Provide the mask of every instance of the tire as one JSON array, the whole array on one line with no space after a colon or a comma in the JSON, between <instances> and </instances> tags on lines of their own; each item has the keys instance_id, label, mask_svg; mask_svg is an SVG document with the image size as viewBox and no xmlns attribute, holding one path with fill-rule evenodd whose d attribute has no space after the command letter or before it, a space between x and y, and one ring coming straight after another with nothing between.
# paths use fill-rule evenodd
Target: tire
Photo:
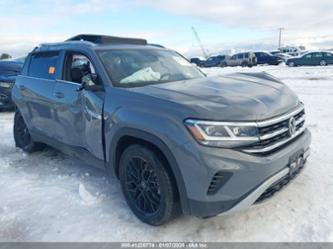
<instances>
[{"instance_id":1,"label":"tire","mask_svg":"<svg viewBox=\"0 0 333 249\"><path fill-rule=\"evenodd\" d=\"M220 65L220 67L227 67L227 63L226 62L222 62Z\"/></svg>"},{"instance_id":2,"label":"tire","mask_svg":"<svg viewBox=\"0 0 333 249\"><path fill-rule=\"evenodd\" d=\"M326 66L327 64L325 60L321 60L319 64L321 66Z\"/></svg>"},{"instance_id":3,"label":"tire","mask_svg":"<svg viewBox=\"0 0 333 249\"><path fill-rule=\"evenodd\" d=\"M44 145L39 143L35 143L32 139L29 131L22 116L19 111L15 111L14 124L14 138L16 146L17 147L28 153L31 153L35 151L43 149Z\"/></svg>"},{"instance_id":4,"label":"tire","mask_svg":"<svg viewBox=\"0 0 333 249\"><path fill-rule=\"evenodd\" d=\"M296 66L294 62L289 62L288 65L290 67L295 67Z\"/></svg>"},{"instance_id":5,"label":"tire","mask_svg":"<svg viewBox=\"0 0 333 249\"><path fill-rule=\"evenodd\" d=\"M155 226L163 225L176 217L178 212L177 211L176 192L170 176L165 166L165 162L153 151L143 145L135 144L127 147L121 156L119 166L119 175L122 191L129 207L139 220L145 223Z\"/></svg>"},{"instance_id":6,"label":"tire","mask_svg":"<svg viewBox=\"0 0 333 249\"><path fill-rule=\"evenodd\" d=\"M248 65L248 63L246 62L242 62L241 65L243 67L247 67Z\"/></svg>"}]
</instances>

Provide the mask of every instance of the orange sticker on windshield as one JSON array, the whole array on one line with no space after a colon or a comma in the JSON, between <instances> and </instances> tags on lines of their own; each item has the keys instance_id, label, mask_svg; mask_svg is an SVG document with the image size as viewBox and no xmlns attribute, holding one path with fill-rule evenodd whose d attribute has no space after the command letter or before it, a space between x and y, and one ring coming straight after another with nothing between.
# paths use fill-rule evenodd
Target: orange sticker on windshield
<instances>
[{"instance_id":1,"label":"orange sticker on windshield","mask_svg":"<svg viewBox=\"0 0 333 249\"><path fill-rule=\"evenodd\" d=\"M55 72L55 67L49 67L48 73L50 74L54 74Z\"/></svg>"}]
</instances>

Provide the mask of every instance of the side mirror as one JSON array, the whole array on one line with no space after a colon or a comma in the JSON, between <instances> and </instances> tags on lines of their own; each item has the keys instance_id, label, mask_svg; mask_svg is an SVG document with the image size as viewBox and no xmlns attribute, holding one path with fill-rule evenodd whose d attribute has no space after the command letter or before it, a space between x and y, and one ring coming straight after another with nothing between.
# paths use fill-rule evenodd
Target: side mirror
<instances>
[{"instance_id":1,"label":"side mirror","mask_svg":"<svg viewBox=\"0 0 333 249\"><path fill-rule=\"evenodd\" d=\"M99 78L97 74L88 74L83 77L82 76L82 81L81 86L76 90L80 91L84 90L89 91L100 91L104 89L102 85L100 84L99 83Z\"/></svg>"}]
</instances>

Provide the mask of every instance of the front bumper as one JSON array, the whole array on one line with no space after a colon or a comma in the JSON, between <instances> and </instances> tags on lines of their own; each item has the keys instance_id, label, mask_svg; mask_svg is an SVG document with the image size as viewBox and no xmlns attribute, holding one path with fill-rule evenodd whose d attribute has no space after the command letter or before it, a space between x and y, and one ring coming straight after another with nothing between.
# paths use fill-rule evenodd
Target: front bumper
<instances>
[{"instance_id":1,"label":"front bumper","mask_svg":"<svg viewBox=\"0 0 333 249\"><path fill-rule=\"evenodd\" d=\"M12 101L11 94L11 88L6 88L0 87L0 109L7 109L14 108L14 102Z\"/></svg>"},{"instance_id":2,"label":"front bumper","mask_svg":"<svg viewBox=\"0 0 333 249\"><path fill-rule=\"evenodd\" d=\"M309 154L309 148L311 140L311 134L307 129L297 139L278 151L268 156L258 156L232 150L213 148L203 148L200 156L203 160L202 163L208 172L208 174L201 173L194 178L192 177L192 187L189 188L187 183L185 182L187 188L189 209L189 214L201 217L209 217L218 215L235 213L248 208L252 205L273 185L290 174L290 159L296 154L302 155L305 162ZM222 185L216 193L208 196L207 191L216 172L222 172L221 175L228 173L227 179ZM196 179L195 185L193 185L193 179Z\"/></svg>"},{"instance_id":3,"label":"front bumper","mask_svg":"<svg viewBox=\"0 0 333 249\"><path fill-rule=\"evenodd\" d=\"M220 214L221 215L227 215L239 212L247 209L251 207L266 191L275 186L278 186L278 189L276 191L282 189L280 188L284 185L276 185L276 183L278 183L283 179L287 179L287 183L297 174L298 174L305 164L305 163L307 159L310 154L310 149L309 149L303 153L303 157L304 161L299 169L295 174L291 175L290 174L290 170L289 166L288 166L279 172L269 178L261 184L253 191L246 197L229 210L225 212Z\"/></svg>"}]
</instances>

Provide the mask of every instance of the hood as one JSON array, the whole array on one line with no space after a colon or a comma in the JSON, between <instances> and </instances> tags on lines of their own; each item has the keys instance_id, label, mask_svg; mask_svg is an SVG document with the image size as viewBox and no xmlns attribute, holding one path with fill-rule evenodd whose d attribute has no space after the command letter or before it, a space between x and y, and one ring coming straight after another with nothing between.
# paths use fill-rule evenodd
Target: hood
<instances>
[{"instance_id":1,"label":"hood","mask_svg":"<svg viewBox=\"0 0 333 249\"><path fill-rule=\"evenodd\" d=\"M4 61L0 61L0 76L14 76L18 75L21 71L23 66L23 63L21 62L6 60L2 60Z\"/></svg>"},{"instance_id":2,"label":"hood","mask_svg":"<svg viewBox=\"0 0 333 249\"><path fill-rule=\"evenodd\" d=\"M0 82L1 82L13 83L14 85L16 78L16 76L6 76L0 75Z\"/></svg>"},{"instance_id":3,"label":"hood","mask_svg":"<svg viewBox=\"0 0 333 249\"><path fill-rule=\"evenodd\" d=\"M249 121L262 120L277 116L287 112L296 107L299 103L297 96L286 86L276 78L265 73L260 73L250 74L246 74L234 74L226 76L210 77L206 77L197 79L145 86L146 87L131 88L137 92L177 103L188 107L191 111L189 118L195 118L226 121Z\"/></svg>"}]
</instances>

